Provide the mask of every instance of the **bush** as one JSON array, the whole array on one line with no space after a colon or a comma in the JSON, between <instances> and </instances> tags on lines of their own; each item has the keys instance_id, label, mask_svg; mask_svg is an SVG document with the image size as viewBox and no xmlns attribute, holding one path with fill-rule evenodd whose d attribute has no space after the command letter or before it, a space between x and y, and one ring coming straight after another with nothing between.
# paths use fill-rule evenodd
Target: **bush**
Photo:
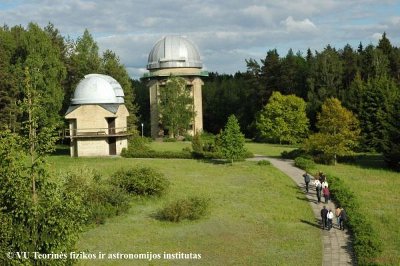
<instances>
[{"instance_id":1,"label":"bush","mask_svg":"<svg viewBox=\"0 0 400 266\"><path fill-rule=\"evenodd\" d=\"M300 149L295 149L288 152L289 151L284 151L281 153L281 157L285 159L294 159L298 157L304 157L306 155L306 151L303 149L298 148Z\"/></svg>"},{"instance_id":2,"label":"bush","mask_svg":"<svg viewBox=\"0 0 400 266\"><path fill-rule=\"evenodd\" d=\"M152 150L144 151L138 151L123 149L121 153L121 156L129 158L163 158L170 159L168 158L187 159L193 159L192 154L188 151L182 151L178 152L174 151L156 151Z\"/></svg>"},{"instance_id":3,"label":"bush","mask_svg":"<svg viewBox=\"0 0 400 266\"><path fill-rule=\"evenodd\" d=\"M128 143L128 150L139 151L146 151L150 150L148 144L151 140L147 139L149 138L144 138L137 136L133 136L129 138Z\"/></svg>"},{"instance_id":4,"label":"bush","mask_svg":"<svg viewBox=\"0 0 400 266\"><path fill-rule=\"evenodd\" d=\"M168 221L175 222L179 222L185 219L191 220L195 220L200 218L204 216L207 212L209 204L209 199L202 198L198 197L191 197L186 199L180 199L170 203L167 205L157 213L157 218Z\"/></svg>"},{"instance_id":5,"label":"bush","mask_svg":"<svg viewBox=\"0 0 400 266\"><path fill-rule=\"evenodd\" d=\"M175 138L163 138L163 142L175 142L178 140Z\"/></svg>"},{"instance_id":6,"label":"bush","mask_svg":"<svg viewBox=\"0 0 400 266\"><path fill-rule=\"evenodd\" d=\"M79 169L78 171L65 173L65 184L66 192L71 193L76 193L82 197L82 202L88 216L87 219L87 223L103 224L105 222L106 218L121 214L129 209L129 197L127 193L121 189L112 185L109 182L102 180L100 175L92 170L88 169Z\"/></svg>"},{"instance_id":7,"label":"bush","mask_svg":"<svg viewBox=\"0 0 400 266\"><path fill-rule=\"evenodd\" d=\"M295 162L295 166L304 170L308 172L313 168L317 167L316 166L314 162L310 159L303 157L298 157L293 161Z\"/></svg>"},{"instance_id":8,"label":"bush","mask_svg":"<svg viewBox=\"0 0 400 266\"><path fill-rule=\"evenodd\" d=\"M334 199L339 205L344 207L348 216L348 225L354 237L353 244L357 262L360 265L373 265L375 258L382 252L382 244L379 239L378 233L374 229L363 213L359 208L359 204L353 192L352 193L340 178L331 175L330 180L330 186L332 195Z\"/></svg>"},{"instance_id":9,"label":"bush","mask_svg":"<svg viewBox=\"0 0 400 266\"><path fill-rule=\"evenodd\" d=\"M194 153L202 153L203 151L203 145L201 137L199 133L196 133L192 139L192 148Z\"/></svg>"},{"instance_id":10,"label":"bush","mask_svg":"<svg viewBox=\"0 0 400 266\"><path fill-rule=\"evenodd\" d=\"M111 181L111 183L129 193L142 196L157 196L162 195L166 191L169 186L169 182L162 174L151 168L147 167L137 167L126 170L120 170L113 174Z\"/></svg>"},{"instance_id":11,"label":"bush","mask_svg":"<svg viewBox=\"0 0 400 266\"><path fill-rule=\"evenodd\" d=\"M257 162L257 165L262 166L266 166L271 165L271 162L267 160L261 160Z\"/></svg>"}]
</instances>

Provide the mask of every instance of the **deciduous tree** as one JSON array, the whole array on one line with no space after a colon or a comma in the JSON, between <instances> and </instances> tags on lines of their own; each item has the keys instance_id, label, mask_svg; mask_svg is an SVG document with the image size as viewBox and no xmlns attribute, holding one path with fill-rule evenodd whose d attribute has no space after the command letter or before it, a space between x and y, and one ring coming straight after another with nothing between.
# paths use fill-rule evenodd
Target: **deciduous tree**
<instances>
[{"instance_id":1,"label":"deciduous tree","mask_svg":"<svg viewBox=\"0 0 400 266\"><path fill-rule=\"evenodd\" d=\"M319 132L310 136L308 140L305 143L305 149L310 152L315 154L317 153L321 153L331 159L336 164L337 155L346 155L352 152L352 150L357 146L360 131L359 126L359 122L352 112L343 107L338 99L334 98L328 98L322 106L322 110L317 116L317 126Z\"/></svg>"},{"instance_id":2,"label":"deciduous tree","mask_svg":"<svg viewBox=\"0 0 400 266\"><path fill-rule=\"evenodd\" d=\"M308 119L306 115L306 104L303 99L293 95L285 96L278 92L274 92L268 102L258 116L256 120L256 127L258 130L261 139L274 142L295 144L299 142L307 136L308 130Z\"/></svg>"},{"instance_id":3,"label":"deciduous tree","mask_svg":"<svg viewBox=\"0 0 400 266\"><path fill-rule=\"evenodd\" d=\"M190 87L188 87L184 78L178 77L170 77L166 82L165 86L161 87L159 92L160 96L160 100L158 104L158 108L160 115L160 120L163 127L168 130L168 132L171 138L181 135L189 129L190 123L192 123L195 113L193 109L193 99L191 95Z\"/></svg>"}]
</instances>

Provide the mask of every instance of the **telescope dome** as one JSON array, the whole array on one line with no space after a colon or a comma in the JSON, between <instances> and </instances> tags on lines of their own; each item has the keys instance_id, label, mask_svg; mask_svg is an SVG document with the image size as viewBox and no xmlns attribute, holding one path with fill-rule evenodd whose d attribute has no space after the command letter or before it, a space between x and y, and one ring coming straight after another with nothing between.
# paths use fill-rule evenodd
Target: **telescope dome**
<instances>
[{"instance_id":1,"label":"telescope dome","mask_svg":"<svg viewBox=\"0 0 400 266\"><path fill-rule=\"evenodd\" d=\"M120 84L116 80L109 76L100 74L90 74L85 76L78 84L76 88L72 99L71 100L71 105L88 104L115 104L124 102L124 96L122 88Z\"/></svg>"},{"instance_id":2,"label":"telescope dome","mask_svg":"<svg viewBox=\"0 0 400 266\"><path fill-rule=\"evenodd\" d=\"M195 45L189 40L181 36L173 35L164 37L156 43L149 54L148 59L147 69L150 70L154 69L173 68L202 68L202 64L199 52Z\"/></svg>"}]
</instances>

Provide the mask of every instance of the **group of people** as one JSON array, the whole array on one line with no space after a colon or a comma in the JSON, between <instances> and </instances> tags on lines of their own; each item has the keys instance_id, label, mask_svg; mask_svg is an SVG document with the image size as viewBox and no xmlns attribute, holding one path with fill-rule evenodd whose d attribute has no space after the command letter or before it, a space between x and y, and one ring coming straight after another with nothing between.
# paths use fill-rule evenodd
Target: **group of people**
<instances>
[{"instance_id":1,"label":"group of people","mask_svg":"<svg viewBox=\"0 0 400 266\"><path fill-rule=\"evenodd\" d=\"M344 227L347 220L347 215L344 209L339 207L335 211L335 215L330 208L329 211L324 205L321 210L322 228L329 230L333 227L333 219L336 215L337 225L340 230L344 230ZM313 184L315 187L318 203L321 203L321 194L323 197L327 205L330 198L330 193L329 186L326 175L319 171L314 180ZM307 172L303 174L305 184L306 192L309 193L309 186L311 182L311 176Z\"/></svg>"},{"instance_id":2,"label":"group of people","mask_svg":"<svg viewBox=\"0 0 400 266\"><path fill-rule=\"evenodd\" d=\"M315 187L318 203L322 202L321 201L321 194L322 194L325 200L326 205L327 204L330 198L329 184L328 184L326 176L322 172L318 172L313 183ZM307 172L303 174L304 180L306 187L306 191L308 194L309 190L309 185L311 181L311 177Z\"/></svg>"},{"instance_id":3,"label":"group of people","mask_svg":"<svg viewBox=\"0 0 400 266\"><path fill-rule=\"evenodd\" d=\"M347 220L347 216L346 212L343 208L337 207L334 215L331 209L328 210L325 205L321 210L322 229L325 229L330 230L333 226L333 219L336 215L337 222L337 226L340 230L344 230L345 224Z\"/></svg>"}]
</instances>

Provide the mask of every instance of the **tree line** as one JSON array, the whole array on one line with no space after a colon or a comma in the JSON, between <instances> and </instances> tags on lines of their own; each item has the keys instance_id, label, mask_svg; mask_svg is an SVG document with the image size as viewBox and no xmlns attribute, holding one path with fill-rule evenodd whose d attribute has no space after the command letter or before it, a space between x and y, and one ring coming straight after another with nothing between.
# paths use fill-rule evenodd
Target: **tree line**
<instances>
[{"instance_id":1,"label":"tree line","mask_svg":"<svg viewBox=\"0 0 400 266\"><path fill-rule=\"evenodd\" d=\"M83 34L75 40L63 37L55 26L50 23L42 29L36 23L29 23L27 27L18 26L10 27L6 25L0 28L0 128L18 132L21 128L24 115L19 106L23 96L24 82L28 72L32 85L38 93L40 101L38 105L43 109L39 113L39 127L55 126L59 128L63 127L64 122L63 117L70 103L70 98L79 81L86 75L92 73L99 73L112 76L119 82L124 90L126 105L131 115L128 122L128 126L134 126L137 121L136 115L137 111L131 80L125 68L121 63L119 58L112 50L106 50L101 56L97 44L87 29Z\"/></svg>"},{"instance_id":2,"label":"tree line","mask_svg":"<svg viewBox=\"0 0 400 266\"><path fill-rule=\"evenodd\" d=\"M304 100L309 131L299 134L305 137L313 131L317 131L317 115L321 110L322 103L330 98L336 98L358 118L361 131L359 149L397 154L399 139L400 55L400 48L393 45L384 32L377 46L370 44L365 46L361 43L356 49L348 45L338 49L328 45L321 51L311 51L309 48L304 56L301 52L294 53L291 48L285 56L280 56L276 49L268 50L264 59L258 60L252 58L245 60L247 70L233 75L210 73L203 87L203 114L205 131L212 133L219 133L226 123L228 117L232 114L236 116L246 137L261 141L292 143L291 138L285 139L266 138L262 128L257 122L274 92L279 92L283 95L294 95ZM100 55L98 46L87 29L76 41L62 36L52 23L43 28L32 22L26 28L19 26L10 27L6 26L0 27L0 128L18 132L25 118L20 106L25 79L28 74L33 86L39 95L41 111L38 119L39 127L64 127L63 116L69 104L71 96L77 84L86 74L93 73L107 74L113 77L122 85L125 95L125 102L130 113L128 125L136 128L140 122L144 124L145 134L150 132L149 98L146 80L132 80L119 58L113 51L107 50Z\"/></svg>"},{"instance_id":3,"label":"tree line","mask_svg":"<svg viewBox=\"0 0 400 266\"><path fill-rule=\"evenodd\" d=\"M257 125L257 119L266 107L274 92L279 92L283 95L294 95L304 100L306 104L306 113L309 120L309 132L318 131L317 124L317 115L321 110L323 103L330 98L337 98L344 107L351 111L359 121L360 131L358 150L384 152L394 154L399 157L399 141L400 131L399 127L400 115L399 103L400 95L400 48L392 45L385 32L376 46L370 44L364 47L361 42L356 50L348 44L341 49L337 49L329 45L321 51L312 52L309 48L305 56L300 53L289 50L286 56L281 57L275 49L268 51L265 58L258 61L254 59L246 59L247 71L229 75L210 73L203 88L204 127L207 132L216 133L222 128L229 114L235 114L238 119L246 137L264 141L262 130ZM267 141L282 142L278 138ZM283 144L292 142L283 139Z\"/></svg>"}]
</instances>

